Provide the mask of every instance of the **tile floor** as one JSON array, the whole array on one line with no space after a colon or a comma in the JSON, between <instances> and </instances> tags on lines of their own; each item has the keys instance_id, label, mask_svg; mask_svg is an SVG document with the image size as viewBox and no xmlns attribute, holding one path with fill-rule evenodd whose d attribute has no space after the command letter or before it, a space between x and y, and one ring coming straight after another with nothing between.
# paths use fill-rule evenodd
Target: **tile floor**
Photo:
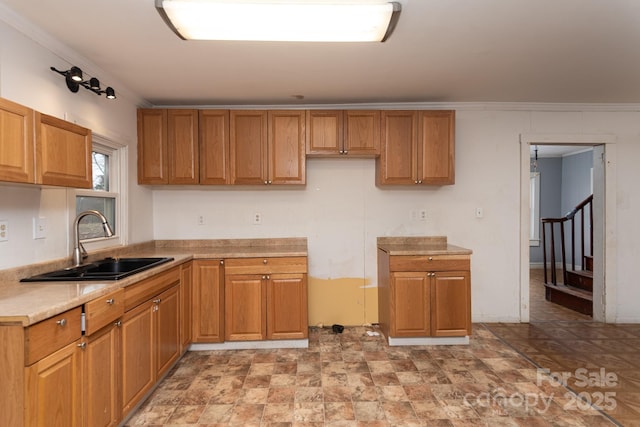
<instances>
[{"instance_id":1,"label":"tile floor","mask_svg":"<svg viewBox=\"0 0 640 427\"><path fill-rule=\"evenodd\" d=\"M640 324L605 324L592 321L590 317L544 301L544 291L540 271L532 271L531 280L531 324L486 324L485 326L513 348L537 365L566 378L566 385L581 396L584 400L595 404L622 426L640 426ZM581 400L575 404L585 405Z\"/></svg>"},{"instance_id":2,"label":"tile floor","mask_svg":"<svg viewBox=\"0 0 640 427\"><path fill-rule=\"evenodd\" d=\"M532 322L528 324L475 324L470 346L388 347L382 337L369 337L366 332L373 328L349 327L341 334L333 334L330 329L310 328L309 349L248 350L188 352L129 421L126 425L167 426L514 426L640 426L640 363L636 356L640 350L640 325L604 325L560 307L534 298L539 289L532 286ZM605 417L538 368L547 369L556 375L567 372L575 375L566 380L566 385L594 403L615 404ZM579 381L594 373L601 374L600 367L618 376L617 385L605 384L582 387ZM578 367L587 372L575 378Z\"/></svg>"}]
</instances>

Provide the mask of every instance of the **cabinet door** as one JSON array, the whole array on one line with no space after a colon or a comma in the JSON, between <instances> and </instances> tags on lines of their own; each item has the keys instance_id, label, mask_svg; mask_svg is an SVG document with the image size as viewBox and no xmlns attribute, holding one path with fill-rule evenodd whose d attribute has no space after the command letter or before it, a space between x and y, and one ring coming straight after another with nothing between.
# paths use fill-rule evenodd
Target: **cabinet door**
<instances>
[{"instance_id":1,"label":"cabinet door","mask_svg":"<svg viewBox=\"0 0 640 427\"><path fill-rule=\"evenodd\" d=\"M226 275L225 280L225 340L232 341L262 340L266 339L266 325L265 318L266 300L264 296L266 283L262 275Z\"/></svg>"},{"instance_id":2,"label":"cabinet door","mask_svg":"<svg viewBox=\"0 0 640 427\"><path fill-rule=\"evenodd\" d=\"M194 260L193 313L193 341L197 343L216 342L223 342L225 333L224 326L225 322L224 303L225 299L224 288L224 268L221 260Z\"/></svg>"},{"instance_id":3,"label":"cabinet door","mask_svg":"<svg viewBox=\"0 0 640 427\"><path fill-rule=\"evenodd\" d=\"M0 181L8 181L26 183L34 183L34 136L33 132L34 116L33 110L7 100L0 98Z\"/></svg>"},{"instance_id":4,"label":"cabinet door","mask_svg":"<svg viewBox=\"0 0 640 427\"><path fill-rule=\"evenodd\" d=\"M168 174L169 172L168 184L197 184L199 181L199 157L198 134L198 111L189 109L171 109L167 111L167 147L169 163Z\"/></svg>"},{"instance_id":5,"label":"cabinet door","mask_svg":"<svg viewBox=\"0 0 640 427\"><path fill-rule=\"evenodd\" d=\"M423 337L431 335L431 326L430 322L431 316L431 301L429 277L426 272L396 272L391 275L390 328L390 335L393 337Z\"/></svg>"},{"instance_id":6,"label":"cabinet door","mask_svg":"<svg viewBox=\"0 0 640 427\"><path fill-rule=\"evenodd\" d=\"M418 154L417 138L418 124L416 111L383 111L381 119L382 127L382 143L381 154L376 164L377 168L377 184L418 184L417 162Z\"/></svg>"},{"instance_id":7,"label":"cabinet door","mask_svg":"<svg viewBox=\"0 0 640 427\"><path fill-rule=\"evenodd\" d=\"M470 316L471 310L470 279L470 272L459 271L461 272L441 272L433 273L432 279L432 289L431 293L432 303L432 335L437 337L442 336L466 336L471 334L471 320Z\"/></svg>"},{"instance_id":8,"label":"cabinet door","mask_svg":"<svg viewBox=\"0 0 640 427\"><path fill-rule=\"evenodd\" d=\"M351 155L367 155L376 156L380 154L380 111L372 110L346 110L344 113L345 117L344 136L344 147L343 145L344 154Z\"/></svg>"},{"instance_id":9,"label":"cabinet door","mask_svg":"<svg viewBox=\"0 0 640 427\"><path fill-rule=\"evenodd\" d=\"M200 184L229 184L230 180L229 171L229 111L225 110L200 110L199 115L200 170Z\"/></svg>"},{"instance_id":10,"label":"cabinet door","mask_svg":"<svg viewBox=\"0 0 640 427\"><path fill-rule=\"evenodd\" d=\"M36 127L35 143L36 151L35 173L37 184L79 188L92 188L92 138L90 130L66 121L40 113L35 113Z\"/></svg>"},{"instance_id":11,"label":"cabinet door","mask_svg":"<svg viewBox=\"0 0 640 427\"><path fill-rule=\"evenodd\" d=\"M306 274L271 274L266 287L267 311L267 339L302 339L308 337L307 294Z\"/></svg>"},{"instance_id":12,"label":"cabinet door","mask_svg":"<svg viewBox=\"0 0 640 427\"><path fill-rule=\"evenodd\" d=\"M230 172L232 184L265 184L268 179L267 170L267 112L259 110L242 111L233 109L230 113Z\"/></svg>"},{"instance_id":13,"label":"cabinet door","mask_svg":"<svg viewBox=\"0 0 640 427\"><path fill-rule=\"evenodd\" d=\"M181 265L180 295L179 293L180 307L180 333L181 353L183 353L190 345L192 338L192 305L193 283L193 268L192 261Z\"/></svg>"},{"instance_id":14,"label":"cabinet door","mask_svg":"<svg viewBox=\"0 0 640 427\"><path fill-rule=\"evenodd\" d=\"M441 111L420 111L420 118L419 150L418 159L419 159L418 170L420 175L419 179L424 184L454 184L455 180L454 157L454 147L455 111L451 110L445 110Z\"/></svg>"},{"instance_id":15,"label":"cabinet door","mask_svg":"<svg viewBox=\"0 0 640 427\"><path fill-rule=\"evenodd\" d=\"M268 146L268 184L305 184L306 180L305 141L305 112L301 110L277 111L268 112L269 127Z\"/></svg>"},{"instance_id":16,"label":"cabinet door","mask_svg":"<svg viewBox=\"0 0 640 427\"><path fill-rule=\"evenodd\" d=\"M310 156L335 155L343 154L343 112L339 110L308 110L306 114L306 154Z\"/></svg>"},{"instance_id":17,"label":"cabinet door","mask_svg":"<svg viewBox=\"0 0 640 427\"><path fill-rule=\"evenodd\" d=\"M26 426L49 427L80 427L82 416L82 360L80 351L78 347L79 341L75 341L32 365L26 368L26 393L25 422Z\"/></svg>"},{"instance_id":18,"label":"cabinet door","mask_svg":"<svg viewBox=\"0 0 640 427\"><path fill-rule=\"evenodd\" d=\"M155 353L155 337L153 323L154 308L155 304L149 301L125 313L122 320L122 374L121 379L122 401L123 408L121 413L125 416L134 408L139 401L155 383L156 362Z\"/></svg>"},{"instance_id":19,"label":"cabinet door","mask_svg":"<svg viewBox=\"0 0 640 427\"><path fill-rule=\"evenodd\" d=\"M180 311L179 298L179 286L175 286L160 294L157 298L154 298L155 308L156 355L157 359L156 366L156 378L161 377L180 356L180 334L179 315Z\"/></svg>"},{"instance_id":20,"label":"cabinet door","mask_svg":"<svg viewBox=\"0 0 640 427\"><path fill-rule=\"evenodd\" d=\"M161 109L139 109L137 113L138 153L138 184L168 184L167 135L167 110Z\"/></svg>"},{"instance_id":21,"label":"cabinet door","mask_svg":"<svg viewBox=\"0 0 640 427\"><path fill-rule=\"evenodd\" d=\"M98 427L117 426L120 419L119 384L121 362L120 347L120 327L121 321L103 328L99 331L85 338L86 345L83 355L84 364L83 369L83 389L84 405L83 426L88 427Z\"/></svg>"}]
</instances>

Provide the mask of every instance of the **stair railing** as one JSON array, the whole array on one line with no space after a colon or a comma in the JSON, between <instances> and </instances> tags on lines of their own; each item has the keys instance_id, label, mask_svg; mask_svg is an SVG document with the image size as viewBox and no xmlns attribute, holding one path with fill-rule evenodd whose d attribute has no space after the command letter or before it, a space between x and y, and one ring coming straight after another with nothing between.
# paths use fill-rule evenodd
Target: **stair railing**
<instances>
[{"instance_id":1,"label":"stair railing","mask_svg":"<svg viewBox=\"0 0 640 427\"><path fill-rule=\"evenodd\" d=\"M585 256L593 254L593 195L590 195L576 206L571 212L560 218L541 218L542 228L543 262L544 266L544 282L549 284L547 270L547 250L546 235L548 231L550 235L550 246L551 283L557 286L555 234L555 230L558 229L560 234L560 247L563 283L567 283L567 267L565 233L565 227L568 222L570 226L571 244L570 249L572 270L575 270L576 247L576 233L575 229L576 215L580 220L580 247L579 258L581 261L581 268L585 271ZM589 234L588 238L589 250L588 254L585 251L585 211L589 211L588 219L589 223Z\"/></svg>"}]
</instances>

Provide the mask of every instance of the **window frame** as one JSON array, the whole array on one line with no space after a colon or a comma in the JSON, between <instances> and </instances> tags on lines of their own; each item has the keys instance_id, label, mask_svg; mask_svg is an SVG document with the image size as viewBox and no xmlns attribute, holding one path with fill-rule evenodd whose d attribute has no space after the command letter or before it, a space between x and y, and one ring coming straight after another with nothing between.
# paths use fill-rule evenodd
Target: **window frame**
<instances>
[{"instance_id":1,"label":"window frame","mask_svg":"<svg viewBox=\"0 0 640 427\"><path fill-rule=\"evenodd\" d=\"M109 191L86 189L71 189L68 194L68 203L70 236L74 234L73 225L76 217L77 201L77 196L107 198L113 198L115 202L115 210L114 214L116 225L113 237L100 237L80 240L87 251L117 246L127 245L128 216L126 199L127 193L127 147L103 136L93 133L91 151L109 155ZM69 244L73 247L72 237Z\"/></svg>"}]
</instances>

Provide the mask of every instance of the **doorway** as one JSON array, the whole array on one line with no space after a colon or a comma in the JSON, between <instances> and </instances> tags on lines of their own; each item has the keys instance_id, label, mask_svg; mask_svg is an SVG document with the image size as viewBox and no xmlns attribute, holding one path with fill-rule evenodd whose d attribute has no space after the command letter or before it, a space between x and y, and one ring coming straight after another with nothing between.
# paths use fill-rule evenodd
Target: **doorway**
<instances>
[{"instance_id":1,"label":"doorway","mask_svg":"<svg viewBox=\"0 0 640 427\"><path fill-rule=\"evenodd\" d=\"M530 198L530 145L573 146L592 146L594 159L593 177L594 205L594 273L593 296L593 321L610 322L615 319L615 286L606 287L606 282L615 283L615 258L613 241L615 226L615 137L608 135L529 135L521 135L521 207L520 240L521 244L520 273L520 321L526 323L530 322L530 251L529 244L531 217L529 208Z\"/></svg>"}]
</instances>

